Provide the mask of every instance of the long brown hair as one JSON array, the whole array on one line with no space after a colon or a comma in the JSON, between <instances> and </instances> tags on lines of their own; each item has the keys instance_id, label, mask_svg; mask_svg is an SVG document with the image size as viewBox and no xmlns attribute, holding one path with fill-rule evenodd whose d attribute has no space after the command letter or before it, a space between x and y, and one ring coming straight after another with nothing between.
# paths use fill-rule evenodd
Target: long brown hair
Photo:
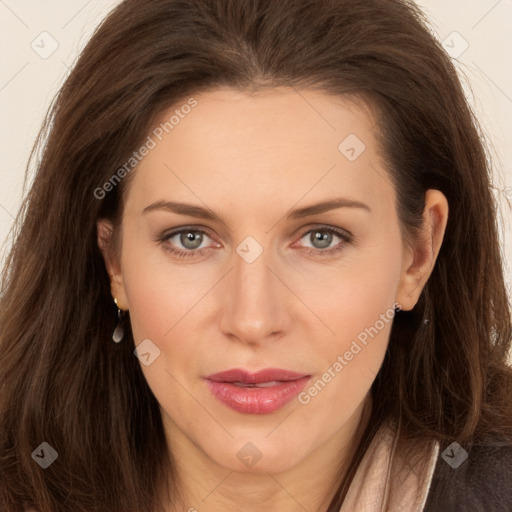
<instances>
[{"instance_id":1,"label":"long brown hair","mask_svg":"<svg viewBox=\"0 0 512 512\"><path fill-rule=\"evenodd\" d=\"M9 512L22 511L25 503L42 512L154 511L159 487L172 476L173 470L157 402L142 375L128 324L126 341L117 345L110 340L116 316L104 262L97 244L96 222L106 217L119 226L128 176L99 200L95 191L109 180L144 141L159 113L196 93L224 84L243 90L281 86L318 89L334 95L351 94L380 112L376 129L397 195L397 209L405 238L415 239L420 222L427 188L442 190L450 204L450 219L436 266L414 311L397 313L384 363L371 389L374 397L373 427L388 418L399 418L410 438L467 441L495 433L512 439L512 373L507 364L512 328L497 234L496 208L490 186L491 175L482 138L452 63L430 31L422 14L412 2L401 0L151 0L125 0L104 20L82 53L54 103L36 143L42 150L33 184L19 213L14 243L3 274L0 313L0 508ZM44 441L56 449L59 459L43 471L30 455Z\"/></svg>"}]
</instances>

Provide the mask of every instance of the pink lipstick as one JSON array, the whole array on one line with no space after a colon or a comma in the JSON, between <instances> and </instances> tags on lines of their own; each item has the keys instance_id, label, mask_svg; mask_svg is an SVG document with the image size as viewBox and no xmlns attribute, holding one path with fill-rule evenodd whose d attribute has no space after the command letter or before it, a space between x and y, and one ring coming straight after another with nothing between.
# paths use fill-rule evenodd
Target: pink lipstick
<instances>
[{"instance_id":1,"label":"pink lipstick","mask_svg":"<svg viewBox=\"0 0 512 512\"><path fill-rule=\"evenodd\" d=\"M248 414L266 414L274 412L288 403L300 393L311 376L277 368L269 368L253 373L243 369L234 369L210 375L206 378L208 386L214 396L224 404L236 411Z\"/></svg>"}]
</instances>

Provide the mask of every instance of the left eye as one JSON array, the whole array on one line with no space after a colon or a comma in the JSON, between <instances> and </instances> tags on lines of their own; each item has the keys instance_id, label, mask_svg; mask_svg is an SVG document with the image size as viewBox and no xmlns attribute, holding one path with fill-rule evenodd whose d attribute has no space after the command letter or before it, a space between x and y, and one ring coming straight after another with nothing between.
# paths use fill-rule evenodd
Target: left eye
<instances>
[{"instance_id":1,"label":"left eye","mask_svg":"<svg viewBox=\"0 0 512 512\"><path fill-rule=\"evenodd\" d=\"M302 236L300 240L304 239L311 245L305 245L301 242L301 246L305 249L307 253L311 255L328 256L336 254L343 250L347 244L352 243L352 235L347 232L333 228L325 227L317 227L308 231ZM338 240L338 242L333 245L332 244Z\"/></svg>"},{"instance_id":2,"label":"left eye","mask_svg":"<svg viewBox=\"0 0 512 512\"><path fill-rule=\"evenodd\" d=\"M333 240L337 239L342 240L341 236L338 235L334 230L326 229L315 229L307 232L301 239L305 239L311 243L311 248L322 250L330 247L333 242Z\"/></svg>"}]
</instances>

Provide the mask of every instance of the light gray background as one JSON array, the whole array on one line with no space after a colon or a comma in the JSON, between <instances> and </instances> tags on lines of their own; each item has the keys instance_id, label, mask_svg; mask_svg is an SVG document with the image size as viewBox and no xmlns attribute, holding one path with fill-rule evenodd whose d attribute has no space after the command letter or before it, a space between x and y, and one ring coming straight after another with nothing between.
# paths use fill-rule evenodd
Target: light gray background
<instances>
[{"instance_id":1,"label":"light gray background","mask_svg":"<svg viewBox=\"0 0 512 512\"><path fill-rule=\"evenodd\" d=\"M2 116L0 139L0 225L0 266L9 245L5 242L24 193L23 180L29 154L47 109L82 48L106 13L118 4L120 0L47 0L43 2L32 0L0 0L0 53L2 60L0 71L0 109ZM453 57L461 74L468 97L492 143L491 149L495 176L494 180L496 197L501 207L502 244L505 254L507 284L512 292L512 81L512 0L418 0L420 5L431 20L433 30Z\"/></svg>"}]
</instances>

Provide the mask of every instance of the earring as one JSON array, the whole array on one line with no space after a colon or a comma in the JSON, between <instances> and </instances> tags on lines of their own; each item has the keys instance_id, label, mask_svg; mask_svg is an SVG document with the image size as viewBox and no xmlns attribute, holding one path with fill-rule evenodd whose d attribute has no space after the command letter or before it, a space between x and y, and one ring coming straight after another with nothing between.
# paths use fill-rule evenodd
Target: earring
<instances>
[{"instance_id":1,"label":"earring","mask_svg":"<svg viewBox=\"0 0 512 512\"><path fill-rule=\"evenodd\" d=\"M114 303L115 303L118 310L118 321L112 335L112 340L116 343L118 343L122 341L124 337L125 332L123 327L122 322L126 313L126 312L122 310L118 307L118 303L117 298L114 298Z\"/></svg>"}]
</instances>

